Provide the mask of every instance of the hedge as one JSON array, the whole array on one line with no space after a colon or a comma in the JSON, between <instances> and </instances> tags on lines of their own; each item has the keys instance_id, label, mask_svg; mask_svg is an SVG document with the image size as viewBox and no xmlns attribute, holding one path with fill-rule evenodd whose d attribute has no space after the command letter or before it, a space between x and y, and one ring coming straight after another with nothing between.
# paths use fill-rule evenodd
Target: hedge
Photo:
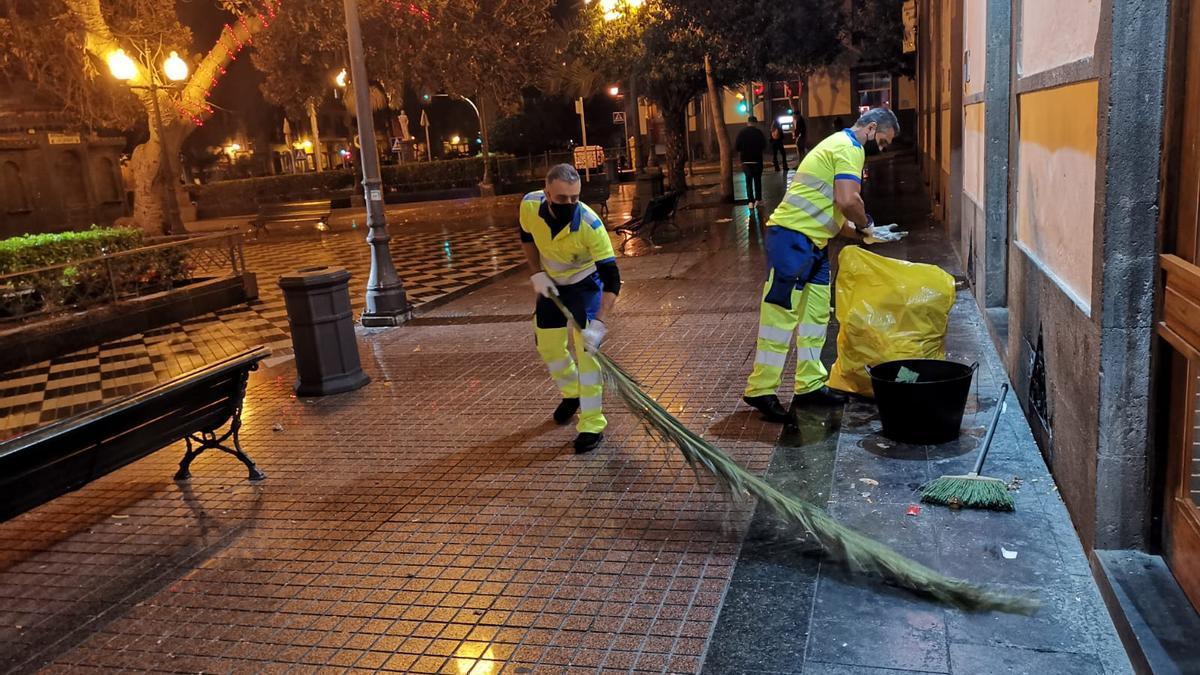
<instances>
[{"instance_id":1,"label":"hedge","mask_svg":"<svg viewBox=\"0 0 1200 675\"><path fill-rule=\"evenodd\" d=\"M8 274L25 270L50 266L136 248L143 244L143 230L130 228L99 228L93 226L90 230L42 234L31 234L0 240L0 274Z\"/></svg>"},{"instance_id":2,"label":"hedge","mask_svg":"<svg viewBox=\"0 0 1200 675\"><path fill-rule=\"evenodd\" d=\"M330 198L359 189L350 170L330 170L319 173L290 174L217 182L191 187L191 193L198 206L199 217L206 218L253 214L260 204ZM381 176L385 191L402 193L471 187L479 183L483 173L482 158L472 158L381 166ZM502 186L515 180L513 162L494 162L503 156L493 155L493 161L505 175L496 175L492 180Z\"/></svg>"},{"instance_id":3,"label":"hedge","mask_svg":"<svg viewBox=\"0 0 1200 675\"><path fill-rule=\"evenodd\" d=\"M94 228L87 231L22 236L0 241L0 273L14 275L0 283L0 319L20 318L28 314L57 311L70 308L80 309L92 304L166 290L191 279L186 247L176 246L145 249L142 230L126 228ZM101 255L132 251L118 257L98 259ZM59 266L49 270L30 270Z\"/></svg>"}]
</instances>

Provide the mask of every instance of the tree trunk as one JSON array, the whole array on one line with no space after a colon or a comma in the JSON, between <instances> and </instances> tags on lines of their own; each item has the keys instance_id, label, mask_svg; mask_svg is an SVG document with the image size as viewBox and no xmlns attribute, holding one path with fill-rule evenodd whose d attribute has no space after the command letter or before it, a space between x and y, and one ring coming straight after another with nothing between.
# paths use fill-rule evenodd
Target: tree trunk
<instances>
[{"instance_id":1,"label":"tree trunk","mask_svg":"<svg viewBox=\"0 0 1200 675\"><path fill-rule=\"evenodd\" d=\"M687 190L685 169L687 158L687 150L685 142L685 133L687 99L680 101L665 102L662 107L666 147L667 177L672 190L681 193Z\"/></svg>"},{"instance_id":2,"label":"tree trunk","mask_svg":"<svg viewBox=\"0 0 1200 675\"><path fill-rule=\"evenodd\" d=\"M630 151L630 161L634 169L640 173L645 169L645 142L641 134L640 107L638 101L637 77L631 75L628 82L626 101L626 126L630 132L624 142L629 143L629 137L632 137L633 141Z\"/></svg>"},{"instance_id":3,"label":"tree trunk","mask_svg":"<svg viewBox=\"0 0 1200 675\"><path fill-rule=\"evenodd\" d=\"M160 140L152 120L150 126L150 138L144 143L134 148L130 161L131 172L134 179L134 207L133 222L148 235L157 236L169 233L169 222L167 218L165 200L165 188L177 189L179 170L177 161L183 142L190 133L190 129L180 126L166 129L167 155L174 160L164 172L161 162Z\"/></svg>"},{"instance_id":4,"label":"tree trunk","mask_svg":"<svg viewBox=\"0 0 1200 675\"><path fill-rule=\"evenodd\" d=\"M720 170L720 196L722 202L732 202L734 198L733 175L733 163L729 138L723 114L723 91L716 84L709 55L705 55L704 60L709 105L719 152Z\"/></svg>"},{"instance_id":5,"label":"tree trunk","mask_svg":"<svg viewBox=\"0 0 1200 675\"><path fill-rule=\"evenodd\" d=\"M479 108L480 132L482 140L481 151L483 163L483 176L481 182L481 189L487 197L490 193L494 194L494 188L492 184L492 171L490 161L490 136L487 121L488 108L486 102L486 95L479 97Z\"/></svg>"}]
</instances>

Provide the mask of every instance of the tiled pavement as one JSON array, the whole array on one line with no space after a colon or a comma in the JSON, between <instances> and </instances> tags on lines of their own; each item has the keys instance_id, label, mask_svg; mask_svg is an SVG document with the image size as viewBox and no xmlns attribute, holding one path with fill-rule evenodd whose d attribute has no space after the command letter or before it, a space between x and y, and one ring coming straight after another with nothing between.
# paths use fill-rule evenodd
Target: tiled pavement
<instances>
[{"instance_id":1,"label":"tiled pavement","mask_svg":"<svg viewBox=\"0 0 1200 675\"><path fill-rule=\"evenodd\" d=\"M736 402L753 354L761 255L758 233L742 208L729 223L715 211L694 212L685 226L689 241L622 264L626 280L608 351L686 424L700 430L753 469L807 498L832 504L833 514L948 572L1037 593L1048 605L1037 617L966 616L866 579L844 577L748 504L730 502L652 438L609 399L610 431L604 448L588 456L570 454L571 432L546 420L557 397L531 345L526 281L510 278L428 312L410 327L364 334L359 345L373 383L354 393L314 401L294 399L286 366L262 374L251 387L242 441L271 478L252 487L239 464L222 455L201 457L188 484L170 481L179 447L162 451L0 526L0 664L15 670L75 671L95 668L187 672L312 672L330 670L473 673L646 672L962 673L1127 672L1066 515L1018 415L1011 408L995 468L1024 476L1016 514L947 514L926 508L918 519L899 515L917 478L961 469L1002 376L990 363L981 379L962 444L908 450L919 459L906 461L881 443L873 410L862 403L828 415L807 414L788 432L761 422ZM950 342L956 357L986 356L989 346L962 302ZM913 254L937 246L938 238L928 230L892 252ZM1017 561L999 559L998 545L1018 548ZM858 477L879 482L862 497Z\"/></svg>"},{"instance_id":2,"label":"tiled pavement","mask_svg":"<svg viewBox=\"0 0 1200 675\"><path fill-rule=\"evenodd\" d=\"M260 296L257 301L215 312L4 373L0 385L0 440L168 380L197 367L254 346L267 345L277 355L291 353L290 334L282 296L276 282L280 275L305 266L328 265L345 267L353 272L350 286L352 307L356 315L361 313L370 261L363 227L316 236L270 236L245 244L246 268L258 274ZM391 252L411 302L419 307L462 291L521 265L523 258L515 233L515 208L512 213L484 214L461 220L446 215L441 222L424 223L400 221L392 224Z\"/></svg>"}]
</instances>

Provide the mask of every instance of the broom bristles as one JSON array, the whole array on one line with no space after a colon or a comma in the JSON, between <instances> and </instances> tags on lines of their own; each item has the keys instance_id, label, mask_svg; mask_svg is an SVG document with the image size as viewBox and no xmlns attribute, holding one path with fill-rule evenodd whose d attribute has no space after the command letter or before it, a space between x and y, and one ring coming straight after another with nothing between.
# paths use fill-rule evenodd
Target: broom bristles
<instances>
[{"instance_id":1,"label":"broom bristles","mask_svg":"<svg viewBox=\"0 0 1200 675\"><path fill-rule=\"evenodd\" d=\"M922 491L921 501L959 508L977 508L1001 511L1014 511L1014 503L1006 485L1001 479L975 475L963 475L961 476L943 476L929 483Z\"/></svg>"},{"instance_id":2,"label":"broom bristles","mask_svg":"<svg viewBox=\"0 0 1200 675\"><path fill-rule=\"evenodd\" d=\"M842 561L854 571L876 575L896 584L933 597L947 604L968 611L998 610L1007 612L1029 614L1038 608L1037 600L987 590L962 580L947 577L835 521L820 508L782 493L682 424L644 391L633 377L605 355L596 350L593 355L606 379L629 409L648 427L652 434L676 446L692 469L703 468L714 476L723 487L735 496L750 496L761 500L783 517L807 531L829 555ZM573 324L572 316L557 298L552 299Z\"/></svg>"}]
</instances>

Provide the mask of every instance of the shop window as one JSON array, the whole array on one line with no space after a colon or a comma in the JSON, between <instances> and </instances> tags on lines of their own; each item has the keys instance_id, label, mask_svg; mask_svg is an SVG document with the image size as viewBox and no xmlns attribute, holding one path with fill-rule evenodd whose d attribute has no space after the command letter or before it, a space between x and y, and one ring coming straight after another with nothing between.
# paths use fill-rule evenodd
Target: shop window
<instances>
[{"instance_id":1,"label":"shop window","mask_svg":"<svg viewBox=\"0 0 1200 675\"><path fill-rule=\"evenodd\" d=\"M861 114L872 108L883 107L891 107L891 100L892 82L890 73L882 71L859 72L856 81L858 104L858 112Z\"/></svg>"}]
</instances>

